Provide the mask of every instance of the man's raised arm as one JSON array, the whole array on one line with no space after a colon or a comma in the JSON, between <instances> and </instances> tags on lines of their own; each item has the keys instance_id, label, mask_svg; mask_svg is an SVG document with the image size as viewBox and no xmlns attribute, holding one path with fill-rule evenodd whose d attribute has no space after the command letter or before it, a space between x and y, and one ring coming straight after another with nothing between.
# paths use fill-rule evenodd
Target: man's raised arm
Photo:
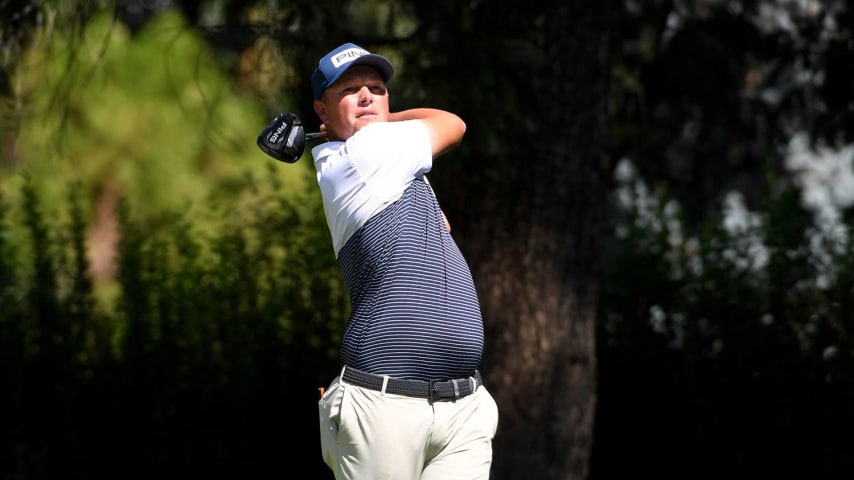
<instances>
[{"instance_id":1,"label":"man's raised arm","mask_svg":"<svg viewBox=\"0 0 854 480\"><path fill-rule=\"evenodd\" d=\"M434 158L441 156L460 144L466 130L466 125L460 117L452 113L443 110L427 108L417 108L391 113L389 117L390 121L417 120L424 122L428 129L432 146L432 154Z\"/></svg>"}]
</instances>

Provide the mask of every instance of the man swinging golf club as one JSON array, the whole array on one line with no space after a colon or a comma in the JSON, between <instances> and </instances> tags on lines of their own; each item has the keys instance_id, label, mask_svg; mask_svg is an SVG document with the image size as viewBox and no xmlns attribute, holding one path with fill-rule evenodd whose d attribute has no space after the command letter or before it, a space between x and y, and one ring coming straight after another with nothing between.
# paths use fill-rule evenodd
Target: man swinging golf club
<instances>
[{"instance_id":1,"label":"man swinging golf club","mask_svg":"<svg viewBox=\"0 0 854 480\"><path fill-rule=\"evenodd\" d=\"M425 175L432 169L434 160L460 144L467 126L456 114L436 109L420 108L390 113L388 84L395 72L390 60L347 42L322 57L311 78L315 112L323 123L328 140L311 149L336 258L348 289L351 311L340 348L341 370L319 400L322 457L338 479L391 480L467 480L488 479L492 460L492 442L498 423L498 409L490 393L483 387L479 367L483 350L483 321L470 270L449 231L435 195Z\"/></svg>"}]
</instances>

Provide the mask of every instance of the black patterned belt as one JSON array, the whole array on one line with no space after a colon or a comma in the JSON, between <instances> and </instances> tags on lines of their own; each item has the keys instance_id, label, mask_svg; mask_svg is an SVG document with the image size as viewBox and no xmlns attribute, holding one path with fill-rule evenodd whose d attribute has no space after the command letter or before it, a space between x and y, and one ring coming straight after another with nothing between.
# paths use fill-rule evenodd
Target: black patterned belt
<instances>
[{"instance_id":1,"label":"black patterned belt","mask_svg":"<svg viewBox=\"0 0 854 480\"><path fill-rule=\"evenodd\" d=\"M367 373L350 367L344 367L341 380L346 383L378 391L382 391L385 382L385 392L427 399L430 401L451 400L464 397L473 393L482 383L482 378L479 371L475 371L473 376L459 379L425 381L400 379Z\"/></svg>"}]
</instances>

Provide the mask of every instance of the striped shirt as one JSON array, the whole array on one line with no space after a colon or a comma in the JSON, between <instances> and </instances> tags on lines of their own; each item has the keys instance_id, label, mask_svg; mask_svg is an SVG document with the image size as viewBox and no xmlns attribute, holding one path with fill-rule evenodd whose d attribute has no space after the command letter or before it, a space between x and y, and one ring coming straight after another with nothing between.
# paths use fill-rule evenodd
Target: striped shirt
<instances>
[{"instance_id":1,"label":"striped shirt","mask_svg":"<svg viewBox=\"0 0 854 480\"><path fill-rule=\"evenodd\" d=\"M469 267L445 226L440 207L424 173L432 167L428 132L420 121L379 123L364 128L346 142L328 142L313 149L326 215L332 234L339 266L348 288L352 312L345 330L340 353L343 364L368 372L406 379L438 380L471 376L479 364L483 349L483 325L479 306ZM373 158L362 158L360 146L368 141L379 142L381 149L364 148ZM384 159L395 165L378 165ZM335 239L336 233L347 238Z\"/></svg>"}]
</instances>

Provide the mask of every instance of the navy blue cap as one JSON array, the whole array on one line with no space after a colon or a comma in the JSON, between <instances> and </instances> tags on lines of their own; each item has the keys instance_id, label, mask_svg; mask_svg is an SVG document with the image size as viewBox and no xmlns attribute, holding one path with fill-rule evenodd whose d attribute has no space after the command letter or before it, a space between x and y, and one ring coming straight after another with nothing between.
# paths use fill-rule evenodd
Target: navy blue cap
<instances>
[{"instance_id":1,"label":"navy blue cap","mask_svg":"<svg viewBox=\"0 0 854 480\"><path fill-rule=\"evenodd\" d=\"M389 82L394 73L394 68L388 59L378 54L373 54L362 48L352 43L344 43L321 58L312 76L312 88L315 99L319 99L328 87L335 83L346 70L355 65L366 65L375 68L380 74L385 82Z\"/></svg>"}]
</instances>

